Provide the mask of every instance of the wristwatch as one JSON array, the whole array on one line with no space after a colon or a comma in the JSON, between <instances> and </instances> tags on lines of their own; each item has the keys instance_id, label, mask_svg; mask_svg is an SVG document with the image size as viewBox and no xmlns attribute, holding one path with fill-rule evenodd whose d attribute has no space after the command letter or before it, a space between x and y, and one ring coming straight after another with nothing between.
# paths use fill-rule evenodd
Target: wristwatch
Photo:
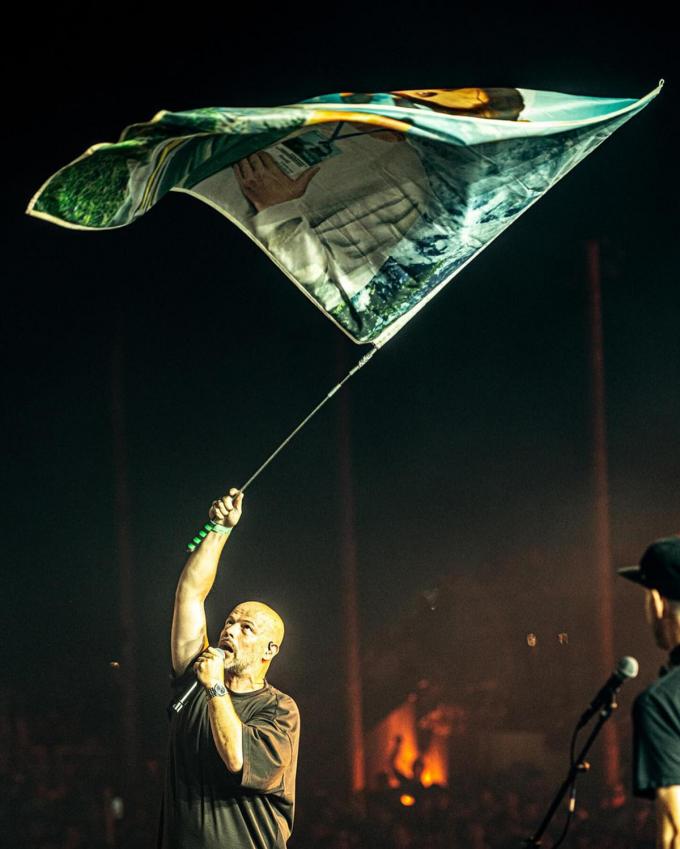
<instances>
[{"instance_id":1,"label":"wristwatch","mask_svg":"<svg viewBox=\"0 0 680 849\"><path fill-rule=\"evenodd\" d=\"M212 687L206 687L206 699L209 700L216 696L222 696L226 695L227 691L226 687L221 683L217 683Z\"/></svg>"}]
</instances>

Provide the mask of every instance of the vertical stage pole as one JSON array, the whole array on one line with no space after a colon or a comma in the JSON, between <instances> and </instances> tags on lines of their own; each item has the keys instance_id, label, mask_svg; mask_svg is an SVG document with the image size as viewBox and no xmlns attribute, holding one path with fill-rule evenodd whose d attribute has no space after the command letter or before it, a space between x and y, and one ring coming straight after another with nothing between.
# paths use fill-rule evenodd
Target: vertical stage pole
<instances>
[{"instance_id":1,"label":"vertical stage pole","mask_svg":"<svg viewBox=\"0 0 680 849\"><path fill-rule=\"evenodd\" d=\"M586 242L586 254L589 297L592 411L591 434L594 495L594 554L596 577L597 618L601 668L599 678L607 679L615 667L614 646L614 630L613 581L610 526L610 505L608 485L608 470L603 332L599 241L593 239ZM609 792L613 792L620 779L620 757L618 731L616 723L607 723L603 732L604 763L603 776Z\"/></svg>"},{"instance_id":2,"label":"vertical stage pole","mask_svg":"<svg viewBox=\"0 0 680 849\"><path fill-rule=\"evenodd\" d=\"M122 783L126 813L130 812L132 792L137 776L138 754L136 670L136 636L133 556L131 543L130 512L123 373L124 364L122 319L118 318L114 337L111 361L111 390L116 531L119 584L119 600L121 639L121 691L122 772L120 779Z\"/></svg>"},{"instance_id":3,"label":"vertical stage pole","mask_svg":"<svg viewBox=\"0 0 680 849\"><path fill-rule=\"evenodd\" d=\"M357 793L363 790L365 785L365 773L362 690L362 672L358 607L357 571L356 518L352 470L350 396L346 390L339 398L338 433L338 465L340 489L340 514L342 577L342 614L345 653L344 658L345 674L347 745L347 765L350 793ZM347 368L343 349L338 342L337 354L338 372L343 375Z\"/></svg>"}]
</instances>

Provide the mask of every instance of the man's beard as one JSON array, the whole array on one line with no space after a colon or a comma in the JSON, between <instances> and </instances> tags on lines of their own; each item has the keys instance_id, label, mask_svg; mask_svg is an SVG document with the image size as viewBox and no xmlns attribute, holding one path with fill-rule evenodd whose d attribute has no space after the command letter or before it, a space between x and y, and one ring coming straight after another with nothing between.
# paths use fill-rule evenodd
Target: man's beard
<instances>
[{"instance_id":1,"label":"man's beard","mask_svg":"<svg viewBox=\"0 0 680 849\"><path fill-rule=\"evenodd\" d=\"M225 672L231 675L240 676L252 665L253 659L245 656L238 657L235 655L230 655L225 665Z\"/></svg>"}]
</instances>

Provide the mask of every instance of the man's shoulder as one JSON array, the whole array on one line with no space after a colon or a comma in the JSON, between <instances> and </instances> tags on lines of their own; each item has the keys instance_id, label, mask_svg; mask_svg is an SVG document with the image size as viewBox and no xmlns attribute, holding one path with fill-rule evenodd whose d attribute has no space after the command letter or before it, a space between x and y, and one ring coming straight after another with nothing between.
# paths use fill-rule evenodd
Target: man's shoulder
<instances>
[{"instance_id":1,"label":"man's shoulder","mask_svg":"<svg viewBox=\"0 0 680 849\"><path fill-rule=\"evenodd\" d=\"M283 712L299 716L299 709L296 703L292 697L270 684L268 684L268 690L270 694L270 698L275 702L277 710Z\"/></svg>"},{"instance_id":2,"label":"man's shoulder","mask_svg":"<svg viewBox=\"0 0 680 849\"><path fill-rule=\"evenodd\" d=\"M300 721L300 715L298 707L294 699L287 694L268 683L267 688L268 695L273 713L273 718L278 725L286 729L288 733L295 736L299 733Z\"/></svg>"},{"instance_id":3,"label":"man's shoulder","mask_svg":"<svg viewBox=\"0 0 680 849\"><path fill-rule=\"evenodd\" d=\"M634 704L634 710L636 711L660 704L668 703L672 703L680 709L680 667L676 667L653 682L636 697Z\"/></svg>"}]
</instances>

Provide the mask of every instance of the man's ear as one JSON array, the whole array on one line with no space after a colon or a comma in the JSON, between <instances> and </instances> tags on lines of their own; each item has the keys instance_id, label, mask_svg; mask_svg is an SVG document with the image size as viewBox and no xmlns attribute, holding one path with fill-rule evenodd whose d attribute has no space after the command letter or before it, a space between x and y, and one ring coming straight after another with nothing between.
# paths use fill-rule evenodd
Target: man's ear
<instances>
[{"instance_id":1,"label":"man's ear","mask_svg":"<svg viewBox=\"0 0 680 849\"><path fill-rule=\"evenodd\" d=\"M657 620L662 619L666 610L666 604L664 599L656 589L648 589L649 607L653 617Z\"/></svg>"},{"instance_id":2,"label":"man's ear","mask_svg":"<svg viewBox=\"0 0 680 849\"><path fill-rule=\"evenodd\" d=\"M267 648L264 653L264 657L269 660L273 659L273 658L279 651L279 646L271 640L268 644Z\"/></svg>"}]
</instances>

